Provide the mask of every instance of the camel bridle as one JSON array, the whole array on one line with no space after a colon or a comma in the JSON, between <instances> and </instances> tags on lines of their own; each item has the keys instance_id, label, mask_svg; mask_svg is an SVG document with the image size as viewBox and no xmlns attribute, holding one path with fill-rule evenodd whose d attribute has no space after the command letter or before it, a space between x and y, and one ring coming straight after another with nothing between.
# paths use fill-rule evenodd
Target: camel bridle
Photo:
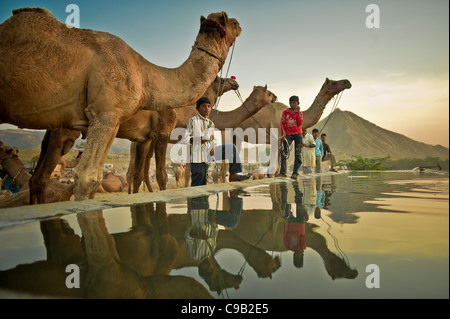
<instances>
[{"instance_id":1,"label":"camel bridle","mask_svg":"<svg viewBox=\"0 0 450 319\"><path fill-rule=\"evenodd\" d=\"M226 32L223 28L218 22L211 19L207 19L200 24L203 26L209 26L215 28L219 33L221 37L221 38L225 38L227 33Z\"/></svg>"}]
</instances>

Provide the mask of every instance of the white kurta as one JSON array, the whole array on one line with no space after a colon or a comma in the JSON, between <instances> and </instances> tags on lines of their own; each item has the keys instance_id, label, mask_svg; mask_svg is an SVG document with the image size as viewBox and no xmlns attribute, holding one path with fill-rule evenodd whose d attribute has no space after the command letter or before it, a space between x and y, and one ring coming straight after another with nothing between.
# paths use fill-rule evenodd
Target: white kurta
<instances>
[{"instance_id":1,"label":"white kurta","mask_svg":"<svg viewBox=\"0 0 450 319\"><path fill-rule=\"evenodd\" d=\"M187 126L184 139L186 144L188 144L191 137L198 138L191 146L190 153L190 157L191 163L204 163L208 162L208 157L210 150L214 148L214 129L215 127L213 122L209 119L202 116L199 114L190 119L187 124ZM202 144L199 139L201 137L208 139L208 142Z\"/></svg>"},{"instance_id":2,"label":"white kurta","mask_svg":"<svg viewBox=\"0 0 450 319\"><path fill-rule=\"evenodd\" d=\"M315 147L306 147L306 146L315 145L314 137L311 134L307 133L303 138L303 145L307 145L302 147L302 165L305 166L315 167Z\"/></svg>"}]
</instances>

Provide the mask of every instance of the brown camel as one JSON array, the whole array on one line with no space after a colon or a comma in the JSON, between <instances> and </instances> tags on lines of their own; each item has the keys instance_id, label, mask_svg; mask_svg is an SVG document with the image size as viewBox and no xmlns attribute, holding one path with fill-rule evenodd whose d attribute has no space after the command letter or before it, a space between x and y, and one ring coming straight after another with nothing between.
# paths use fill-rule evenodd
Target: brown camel
<instances>
[{"instance_id":1,"label":"brown camel","mask_svg":"<svg viewBox=\"0 0 450 319\"><path fill-rule=\"evenodd\" d=\"M99 186L99 191L114 192L121 192L126 190L128 186L128 184L126 180L123 176L117 175L111 172L107 172L109 173L104 174L102 183L100 187Z\"/></svg>"},{"instance_id":2,"label":"brown camel","mask_svg":"<svg viewBox=\"0 0 450 319\"><path fill-rule=\"evenodd\" d=\"M229 19L225 12L209 14L208 18L200 17L201 27L188 59L180 67L171 69L157 66L147 61L119 38L108 33L76 28L68 28L54 17L49 10L38 8L14 9L13 16L0 24L0 123L11 123L23 128L46 129L66 128L86 132L87 140L84 155L78 167L75 177L75 200L94 198L96 189L101 182L103 163L120 124L142 109L157 110L188 105L200 98L222 68L230 47L242 30L235 19Z\"/></svg>"},{"instance_id":3,"label":"brown camel","mask_svg":"<svg viewBox=\"0 0 450 319\"><path fill-rule=\"evenodd\" d=\"M130 163L134 163L135 167L141 164L141 169L135 171L133 178L133 183L129 182L129 185L133 184L133 192L138 192L140 184L144 181L151 192L152 189L148 177L148 172L151 158L155 152L157 182L161 190L166 189L167 179L167 174L165 170L165 159L167 148L169 141L169 135L165 134L159 134L151 143L135 146L135 153L132 149ZM240 107L236 108L231 111L220 112L211 117L213 120L217 129L222 130L239 126L241 122L248 118L263 108L269 103L275 102L277 98L272 92L268 90L267 86L254 86L253 90L249 96ZM176 127L185 128L187 121L198 113L194 105L175 109L176 115ZM207 91L210 101L214 104L217 97L217 90L212 89ZM188 162L185 172L185 184L187 187L190 179L190 167ZM176 143L182 138L179 135L179 139L170 139L170 143ZM168 132L160 129L156 132ZM142 170L142 163L145 164Z\"/></svg>"},{"instance_id":4,"label":"brown camel","mask_svg":"<svg viewBox=\"0 0 450 319\"><path fill-rule=\"evenodd\" d=\"M303 128L309 128L316 124L320 119L328 102L336 95L342 91L351 88L351 83L347 80L334 81L327 78L326 79L318 94L309 108L303 111ZM280 130L281 116L283 111L289 107L279 101L268 105L257 113L251 118L248 119L241 123L240 127L244 130L248 128L252 128L257 129L261 127L268 129L273 128L277 128ZM278 135L281 138L281 134L279 130Z\"/></svg>"},{"instance_id":5,"label":"brown camel","mask_svg":"<svg viewBox=\"0 0 450 319\"><path fill-rule=\"evenodd\" d=\"M170 134L177 124L182 122L186 117L190 118L190 115L197 112L194 104L187 107L149 113L150 119L146 121L147 126L139 126L140 129L136 130L136 125L128 125L128 129L124 129L124 132L133 132L140 131L147 132L147 134L142 134L141 140L135 139L131 139L129 134L127 138L133 141L130 150L131 157L127 177L129 185L129 193L131 193L131 185L137 191L143 179L150 192L152 189L148 176L149 175L143 172L148 172L150 165L150 159L153 155L155 147L157 148L156 155L157 168L157 177L159 186L165 188L167 181L167 173L165 169L165 160L168 142ZM231 90L236 90L239 86L235 79L217 77L204 93L214 104L218 97ZM151 144L153 140L155 143ZM187 121L183 124L186 125Z\"/></svg>"},{"instance_id":6,"label":"brown camel","mask_svg":"<svg viewBox=\"0 0 450 319\"><path fill-rule=\"evenodd\" d=\"M43 196L50 176L56 165L56 159L67 153L80 135L80 131L64 129L56 129L52 130L47 130L41 146L41 153L38 165L30 181L30 203L34 204L44 202ZM164 136L168 137L173 128L175 121L176 109L168 109L170 110L158 111L141 110L135 114L128 120L120 124L116 137L127 139L136 143L132 145L130 151L133 159L136 148L140 149L145 148L144 152L148 152L150 141L158 136ZM224 89L237 87L237 82L231 79L220 79L225 82ZM206 92L212 89L217 93L219 79L217 78ZM135 163L134 161L130 161L131 169L129 168L127 175L127 180L130 180ZM145 165L144 161L136 161L137 170L143 170ZM99 193L105 190L102 182L98 188ZM149 181L146 186L151 187ZM143 152L139 150L139 155Z\"/></svg>"},{"instance_id":7,"label":"brown camel","mask_svg":"<svg viewBox=\"0 0 450 319\"><path fill-rule=\"evenodd\" d=\"M28 182L31 178L31 174L27 172L22 162L18 157L18 151L0 141L0 163L3 168L21 189L17 193L4 197L0 198L0 208L15 207L29 204L29 193ZM55 180L51 180L45 194L45 202L47 203L71 200L69 198L73 195L74 185L65 184Z\"/></svg>"},{"instance_id":8,"label":"brown camel","mask_svg":"<svg viewBox=\"0 0 450 319\"><path fill-rule=\"evenodd\" d=\"M174 169L174 174L177 186L178 186L179 182L184 181L186 165L179 163Z\"/></svg>"},{"instance_id":9,"label":"brown camel","mask_svg":"<svg viewBox=\"0 0 450 319\"><path fill-rule=\"evenodd\" d=\"M326 79L318 94L309 108L303 111L303 128L309 128L316 124L320 119L328 102L336 95L342 91L351 88L351 83L347 80L341 80L337 81ZM280 102L278 102L269 104L251 118L247 119L239 125L244 130L251 128L256 130L259 128L265 128L269 133L271 128L278 128L278 138L281 138L280 126L282 113L288 106ZM237 146L240 150L242 141L241 139L237 138ZM270 144L270 138L266 138L266 144ZM244 136L244 141L248 142L247 136Z\"/></svg>"}]
</instances>

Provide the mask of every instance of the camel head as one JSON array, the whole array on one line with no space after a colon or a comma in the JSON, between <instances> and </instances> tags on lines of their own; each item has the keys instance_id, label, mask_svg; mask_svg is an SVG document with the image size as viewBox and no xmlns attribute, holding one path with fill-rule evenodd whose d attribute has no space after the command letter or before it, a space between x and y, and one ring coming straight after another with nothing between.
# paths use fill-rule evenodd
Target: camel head
<instances>
[{"instance_id":1,"label":"camel head","mask_svg":"<svg viewBox=\"0 0 450 319\"><path fill-rule=\"evenodd\" d=\"M256 104L263 106L267 105L267 104L276 102L277 99L276 95L267 89L267 85L263 86L254 86L253 89L252 93L250 94L249 99L251 98L252 100L256 102Z\"/></svg>"},{"instance_id":2,"label":"camel head","mask_svg":"<svg viewBox=\"0 0 450 319\"><path fill-rule=\"evenodd\" d=\"M358 276L358 272L357 269L352 269L346 262L343 258L339 257L336 256L335 258L331 258L327 259L325 263L325 267L327 272L334 281L337 278L341 278L352 279L356 278Z\"/></svg>"},{"instance_id":3,"label":"camel head","mask_svg":"<svg viewBox=\"0 0 450 319\"><path fill-rule=\"evenodd\" d=\"M4 161L10 159L17 159L18 157L18 150L15 149L8 145L7 145L0 141L0 164Z\"/></svg>"},{"instance_id":4,"label":"camel head","mask_svg":"<svg viewBox=\"0 0 450 319\"><path fill-rule=\"evenodd\" d=\"M239 85L235 79L231 78L221 78L217 76L216 78L207 91L212 90L211 94L216 96L219 92L218 96L220 96L227 92L231 90L237 90L239 87ZM221 89L219 91L219 85Z\"/></svg>"},{"instance_id":5,"label":"camel head","mask_svg":"<svg viewBox=\"0 0 450 319\"><path fill-rule=\"evenodd\" d=\"M209 257L202 261L199 265L199 274L201 278L205 280L208 285L209 289L218 293L219 294L225 289L234 287L236 290L242 282L243 278L240 274L234 275L221 268L218 264L214 257Z\"/></svg>"},{"instance_id":6,"label":"camel head","mask_svg":"<svg viewBox=\"0 0 450 319\"><path fill-rule=\"evenodd\" d=\"M206 19L203 15L200 20L201 24L200 32L214 34L222 39L226 39L230 46L241 33L241 28L237 20L233 18L228 18L228 15L223 11L219 13L210 13Z\"/></svg>"},{"instance_id":7,"label":"camel head","mask_svg":"<svg viewBox=\"0 0 450 319\"><path fill-rule=\"evenodd\" d=\"M229 49L233 44L241 32L240 26L236 19L229 18L225 12L221 12L219 13L212 13L206 18L202 15L200 20L201 24L200 30L194 47L202 51L219 60L221 68L225 62Z\"/></svg>"},{"instance_id":8,"label":"camel head","mask_svg":"<svg viewBox=\"0 0 450 319\"><path fill-rule=\"evenodd\" d=\"M330 98L337 94L346 89L350 89L352 86L349 80L342 80L336 81L326 78L325 82L322 87L320 91L319 95L328 95Z\"/></svg>"}]
</instances>

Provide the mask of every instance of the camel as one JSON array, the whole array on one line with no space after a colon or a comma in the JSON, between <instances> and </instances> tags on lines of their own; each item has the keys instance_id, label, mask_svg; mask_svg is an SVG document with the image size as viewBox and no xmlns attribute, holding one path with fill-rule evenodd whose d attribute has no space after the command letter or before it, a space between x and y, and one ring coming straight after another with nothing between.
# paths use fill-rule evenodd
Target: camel
<instances>
[{"instance_id":1,"label":"camel","mask_svg":"<svg viewBox=\"0 0 450 319\"><path fill-rule=\"evenodd\" d=\"M58 163L53 171L51 175L51 177L55 177L58 179L60 178L63 171L68 168L75 168L78 164L80 160L80 158L76 158L76 159L70 161L68 160L63 156L62 155ZM35 156L38 158L36 159L32 158L37 162L38 161L40 156Z\"/></svg>"},{"instance_id":2,"label":"camel","mask_svg":"<svg viewBox=\"0 0 450 319\"><path fill-rule=\"evenodd\" d=\"M351 83L347 80L342 80L336 81L326 78L326 79L318 94L309 108L303 111L303 128L309 128L316 124L320 119L328 102L336 95L342 91L351 88ZM242 122L239 126L244 130L251 128L256 130L259 128L265 128L269 135L269 133L271 128L278 128L278 138L281 139L280 127L282 112L289 107L279 101L268 105L250 118ZM236 143L239 150L241 149L242 140L238 138ZM270 144L270 139L266 137L266 144ZM248 142L246 135L244 141Z\"/></svg>"},{"instance_id":3,"label":"camel","mask_svg":"<svg viewBox=\"0 0 450 319\"><path fill-rule=\"evenodd\" d=\"M0 123L10 123L22 128L43 129L65 128L85 132L87 137L86 147L75 176L75 200L94 198L97 187L101 183L103 163L120 124L142 109L160 110L189 105L201 97L223 66L229 49L242 31L237 20L229 18L225 12L213 13L200 19L200 29L188 59L179 68L165 68L151 64L119 38L108 33L84 29L70 28L55 18L49 10L40 8L13 9L13 15L0 25Z\"/></svg>"},{"instance_id":4,"label":"camel","mask_svg":"<svg viewBox=\"0 0 450 319\"><path fill-rule=\"evenodd\" d=\"M0 164L8 174L20 188L18 192L2 198L0 200L0 208L15 207L29 204L29 198L30 198L28 185L31 175L25 168L22 162L18 157L18 151L10 146L7 145L0 141ZM51 180L45 194L46 202L47 203L71 200L70 199L73 194L74 185L65 184L55 180Z\"/></svg>"},{"instance_id":5,"label":"camel","mask_svg":"<svg viewBox=\"0 0 450 319\"><path fill-rule=\"evenodd\" d=\"M303 121L302 128L309 128L316 124L320 119L328 102L336 95L342 91L351 88L351 83L347 80L334 81L327 78L326 79L318 94L309 108L303 111ZM261 127L268 129L273 128L279 128L278 136L281 137L280 129L281 117L283 111L289 107L279 101L268 105L253 116L253 117L246 120L241 123L240 127L244 130L248 128L254 128L255 130Z\"/></svg>"},{"instance_id":6,"label":"camel","mask_svg":"<svg viewBox=\"0 0 450 319\"><path fill-rule=\"evenodd\" d=\"M73 145L80 134L80 131L65 129L56 129L52 130L47 130L42 142L39 163L30 181L30 204L43 203L45 200L44 196L48 181L58 163L57 158L63 158ZM138 146L132 143L131 150L131 155L135 154L136 147L140 150L145 147L145 151L139 151L139 155L143 152L148 152L148 147L151 140L159 137L168 137L173 128L176 112L185 108L177 109L178 108L161 111L157 111L141 110L135 114L128 120L120 124L116 137L126 139L138 143ZM237 89L239 84L233 79L224 79L217 77L207 90L205 95L211 96L224 93L232 89ZM131 173L133 175L134 161L131 161L127 176L128 183L131 184ZM143 169L145 162L137 161L136 164L139 170ZM101 183L98 189L101 193L104 189ZM149 180L146 185L151 189ZM180 112L181 115L186 112ZM165 160L165 154L162 158ZM219 84L221 88L219 91Z\"/></svg>"},{"instance_id":7,"label":"camel","mask_svg":"<svg viewBox=\"0 0 450 319\"><path fill-rule=\"evenodd\" d=\"M138 191L140 183L144 180L149 190L152 191L152 187L148 178L148 174L144 174L144 171L148 172L150 164L149 160L143 160L149 156L152 157L154 152L154 148L156 148L156 162L158 163L157 176L159 186L165 188L167 180L167 173L165 169L165 159L168 141L170 134L177 124L182 122L185 118L190 116L193 112L197 113L195 107L195 103L186 107L154 112L147 112L149 119L145 121L145 125L139 125L131 123L127 121L121 125L118 136L122 138L127 138L133 141L130 150L131 157L127 177L129 185L129 193L131 193L131 185ZM239 86L235 79L217 77L204 93L214 104L217 97L231 90L236 90ZM151 141L160 141L153 144ZM128 125L122 129L123 124ZM137 134L141 138L135 138ZM186 125L187 121L183 124ZM140 117L141 121L143 117Z\"/></svg>"},{"instance_id":8,"label":"camel","mask_svg":"<svg viewBox=\"0 0 450 319\"><path fill-rule=\"evenodd\" d=\"M152 189L148 177L148 172L151 158L155 152L157 182L161 190L166 189L167 179L167 173L164 168L167 148L167 143L175 143L182 139L180 135L178 139L169 139L169 136L165 134L160 134L149 144L141 144L131 151L130 167L141 167L134 170L133 182L129 182L129 186L133 185L133 192L138 192L140 184L144 181L150 192ZM230 111L219 112L215 111L213 115L209 117L213 119L216 128L223 131L228 128L234 128L239 126L241 122L255 114L267 105L276 101L277 96L268 90L267 86L254 86L252 92L242 105ZM181 128L185 128L188 120L192 117L198 114L194 104L187 107L175 109L176 115L176 120L175 127ZM210 99L211 103L215 103L217 96L217 89L208 89L205 95ZM188 186L190 178L190 166L187 162L185 173L185 186ZM167 131L160 128L157 132ZM126 176L131 176L130 171Z\"/></svg>"},{"instance_id":9,"label":"camel","mask_svg":"<svg viewBox=\"0 0 450 319\"><path fill-rule=\"evenodd\" d=\"M39 163L30 181L30 203L33 204L45 202L44 196L48 181L55 167L57 158L63 158L73 145L80 134L80 131L64 129L55 129L53 130L47 130L42 142ZM175 112L185 108L160 111L141 110L135 114L128 120L120 124L116 137L131 140L139 145L132 144L131 149L131 154L135 154L135 149L145 148L145 152L149 152L147 144L158 136L168 136L172 130L175 119ZM208 89L205 94L217 94L219 91L219 83L222 88L220 92L225 92L238 87L237 82L233 79L222 79L217 77ZM135 164L132 160L127 175L127 183L131 184L131 175ZM136 164L139 170L143 169L145 162L137 161ZM98 191L102 192L104 187L103 182L99 186ZM146 186L151 187L149 180Z\"/></svg>"},{"instance_id":10,"label":"camel","mask_svg":"<svg viewBox=\"0 0 450 319\"><path fill-rule=\"evenodd\" d=\"M180 163L174 168L174 174L177 186L182 181L184 181L185 173L185 169L186 169L184 164Z\"/></svg>"},{"instance_id":11,"label":"camel","mask_svg":"<svg viewBox=\"0 0 450 319\"><path fill-rule=\"evenodd\" d=\"M123 176L117 175L111 172L107 172L109 173L104 174L102 183L99 187L99 192L105 191L108 192L121 192L127 189L128 185L127 181L126 180Z\"/></svg>"}]
</instances>

